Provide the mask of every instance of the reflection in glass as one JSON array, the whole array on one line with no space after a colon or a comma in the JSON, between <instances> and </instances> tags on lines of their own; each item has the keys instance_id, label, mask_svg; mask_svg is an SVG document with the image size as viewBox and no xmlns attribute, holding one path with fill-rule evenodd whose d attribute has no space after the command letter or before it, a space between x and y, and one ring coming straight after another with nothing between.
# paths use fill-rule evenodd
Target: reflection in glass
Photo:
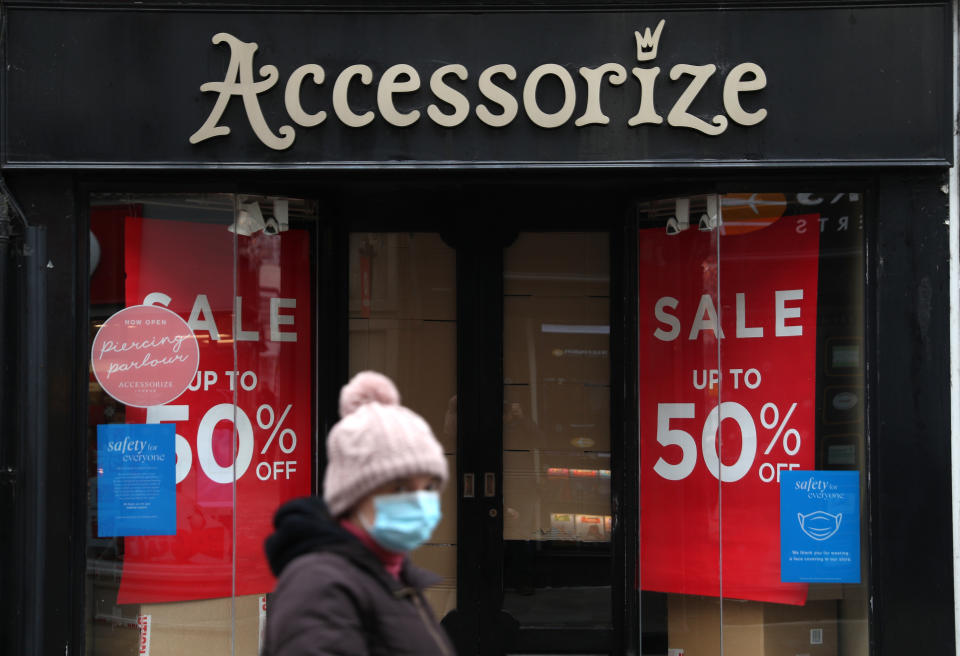
<instances>
[{"instance_id":1,"label":"reflection in glass","mask_svg":"<svg viewBox=\"0 0 960 656\"><path fill-rule=\"evenodd\" d=\"M863 386L865 371L862 357L864 318L863 206L860 193L727 194L719 243L722 277L737 276L736 267L770 271L769 278L784 278L777 288L804 289L784 306L797 308L785 323L797 327L772 340L790 341L791 358L760 364L767 415L756 419L762 442L757 454L759 480L767 480L780 515L772 514L780 579L800 588L802 595L786 604L737 599L738 594L724 586L724 649L739 651L746 640L759 644L764 654L801 653L861 656L869 653L866 482ZM757 523L761 501L754 496L750 517L738 511L744 504L731 494L724 495L723 534L742 533L746 522ZM743 435L736 422L723 422L720 437L724 454L733 458ZM749 395L725 379L721 389L721 398L750 404ZM797 488L810 483L829 486L831 501ZM721 356L726 362L736 357L734 340L726 340L721 347ZM802 473L772 471L781 463L796 464ZM737 309L728 298L720 312L735 316ZM759 200L767 203L758 211L748 205ZM858 497L852 506L838 496ZM742 247L749 238L758 242L753 248ZM769 234L773 244L764 247L764 234ZM852 494L842 486L852 480ZM738 557L732 549L724 559Z\"/></svg>"},{"instance_id":2,"label":"reflection in glass","mask_svg":"<svg viewBox=\"0 0 960 656\"><path fill-rule=\"evenodd\" d=\"M139 408L112 397L91 377L88 451L90 480L87 556L86 642L88 654L133 655L149 639L151 654L257 654L265 595L274 585L262 549L275 508L288 498L310 493L312 417L312 345L310 239L301 222L314 214L303 201L231 196L97 196L91 200L91 233L101 249L90 277L91 340L105 320L122 308L148 303L165 306L187 321L199 348L199 368L185 391L166 404ZM97 518L109 508L98 503L98 482L110 466L97 450L97 425L112 424L139 431L156 424L172 425L176 520L175 534L103 534ZM237 224L238 205L260 206L269 220L283 219L273 234ZM121 480L127 500L150 494L149 479L130 473ZM160 367L155 363L138 365L138 385L165 385ZM126 503L123 512L136 512L136 503Z\"/></svg>"},{"instance_id":3,"label":"reflection in glass","mask_svg":"<svg viewBox=\"0 0 960 656\"><path fill-rule=\"evenodd\" d=\"M413 552L411 557L416 564L441 576L442 582L424 592L437 617L442 618L456 607L457 508L455 472L457 436L455 252L434 233L354 233L350 235L349 318L350 375L368 368L379 371L394 379L406 406L423 416L444 448L452 478L441 498L443 517L428 543Z\"/></svg>"},{"instance_id":4,"label":"reflection in glass","mask_svg":"<svg viewBox=\"0 0 960 656\"><path fill-rule=\"evenodd\" d=\"M504 609L523 625L601 627L610 626L610 546L612 523L610 500L609 330L609 243L606 233L522 233L505 252L504 279L503 495L504 581Z\"/></svg>"},{"instance_id":5,"label":"reflection in glass","mask_svg":"<svg viewBox=\"0 0 960 656\"><path fill-rule=\"evenodd\" d=\"M665 653L668 648L683 648L693 655L721 643L720 484L706 465L707 450L700 440L706 418L717 403L720 364L716 301L719 283L716 232L710 229L716 210L716 200L703 196L646 203L639 206L639 280L640 534L641 641L643 653Z\"/></svg>"},{"instance_id":6,"label":"reflection in glass","mask_svg":"<svg viewBox=\"0 0 960 656\"><path fill-rule=\"evenodd\" d=\"M860 194L733 193L644 203L640 208L641 572L644 653L664 653L670 648L708 656L720 653L862 655L868 653L865 454L863 390L863 255L862 204ZM818 506L803 487L812 480L839 483L852 474L860 499L842 513ZM843 527L853 537L852 570L838 575L837 564L850 556L837 541Z\"/></svg>"}]
</instances>

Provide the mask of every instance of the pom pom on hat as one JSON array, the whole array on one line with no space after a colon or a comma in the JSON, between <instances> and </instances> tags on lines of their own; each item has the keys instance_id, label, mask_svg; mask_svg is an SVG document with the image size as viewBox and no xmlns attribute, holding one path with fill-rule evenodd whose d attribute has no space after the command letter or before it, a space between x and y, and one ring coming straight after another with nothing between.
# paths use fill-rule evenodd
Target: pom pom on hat
<instances>
[{"instance_id":1,"label":"pom pom on hat","mask_svg":"<svg viewBox=\"0 0 960 656\"><path fill-rule=\"evenodd\" d=\"M448 476L447 460L429 425L419 415L400 404L400 394L390 379L376 372L367 371L357 374L341 391L339 405L341 419L331 430L327 438L327 467L324 478L324 499L333 517L343 515L376 489L394 480L420 475L435 476L444 484Z\"/></svg>"},{"instance_id":2,"label":"pom pom on hat","mask_svg":"<svg viewBox=\"0 0 960 656\"><path fill-rule=\"evenodd\" d=\"M348 416L364 405L375 402L385 405L400 405L400 394L392 381L382 374L372 371L364 371L355 375L348 384L342 388L339 399L339 413L341 418Z\"/></svg>"}]
</instances>

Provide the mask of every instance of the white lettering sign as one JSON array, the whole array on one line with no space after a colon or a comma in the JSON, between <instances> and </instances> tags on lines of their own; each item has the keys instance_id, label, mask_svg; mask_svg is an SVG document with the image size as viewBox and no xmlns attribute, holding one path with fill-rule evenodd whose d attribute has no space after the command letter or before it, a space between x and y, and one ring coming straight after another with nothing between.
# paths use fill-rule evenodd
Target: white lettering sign
<instances>
[{"instance_id":1,"label":"white lettering sign","mask_svg":"<svg viewBox=\"0 0 960 656\"><path fill-rule=\"evenodd\" d=\"M576 68L580 78L558 63L543 63L527 73L521 85L516 67L502 63L489 65L476 76L476 88L485 101L474 108L475 117L488 126L500 129L511 124L522 110L535 126L552 130L572 122L577 127L609 124L611 120L603 111L604 79L613 87L623 87L628 80L627 69L618 62ZM475 78L462 64L445 64L428 75L432 102L425 103L426 113L416 109L400 112L395 102L406 95L415 101L424 88L419 71L409 64L399 62L378 74L367 64L350 64L335 76L329 103L335 117L345 126L359 129L379 119L394 127L408 127L427 120L444 127L456 127L470 118L470 101L460 89ZM212 38L213 45L226 44L230 49L230 59L223 80L203 83L199 91L218 94L208 118L188 140L193 144L232 133L230 128L220 124L226 108L235 97L241 101L252 132L268 148L283 151L293 146L298 129L308 129L324 124L329 112L318 106L304 107L301 93L308 78L314 87L323 87L328 75L319 63L306 63L294 69L284 85L284 107L292 124L270 129L260 105L260 97L279 83L279 71L275 65L260 65L258 81L254 74L254 58L259 44L245 42L223 31ZM764 71L757 63L745 62L735 65L723 76L721 97L713 99L722 110L707 121L690 112L693 105L708 102L703 90L718 71L717 64L676 64L670 68L668 78L682 91L671 107L658 106L655 91L661 67L631 68L640 92L639 107L625 123L630 127L664 124L660 111L665 111L668 126L693 130L709 136L718 136L727 130L731 121L746 128L761 123L768 115L766 108L744 109L743 95L763 90L768 82ZM661 19L654 30L635 31L637 62L655 61L666 21ZM544 108L536 95L543 78L552 78L562 86L562 103L559 108ZM361 86L375 86L377 111L355 112L350 95ZM584 114L573 119L579 93L586 99ZM207 321L199 316L192 318L202 325Z\"/></svg>"},{"instance_id":2,"label":"white lettering sign","mask_svg":"<svg viewBox=\"0 0 960 656\"><path fill-rule=\"evenodd\" d=\"M801 309L797 303L803 299L803 289L774 290L774 336L779 337L797 337L803 335L803 328L800 323ZM727 337L721 325L716 304L712 295L707 293L701 295L687 335L688 340L697 340L703 332L712 333L715 339L723 339ZM673 341L681 335L681 321L678 316L679 300L668 295L658 299L654 306L654 316L660 324L654 331L654 337L665 342ZM747 296L745 292L735 292L735 338L742 339L763 337L765 333L763 325L747 326Z\"/></svg>"}]
</instances>

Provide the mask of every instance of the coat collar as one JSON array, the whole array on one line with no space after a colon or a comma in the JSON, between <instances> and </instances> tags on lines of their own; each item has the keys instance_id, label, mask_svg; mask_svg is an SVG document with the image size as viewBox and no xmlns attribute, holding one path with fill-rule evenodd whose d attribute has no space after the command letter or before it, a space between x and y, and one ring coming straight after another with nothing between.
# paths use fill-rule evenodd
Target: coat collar
<instances>
[{"instance_id":1,"label":"coat collar","mask_svg":"<svg viewBox=\"0 0 960 656\"><path fill-rule=\"evenodd\" d=\"M266 539L265 548L271 568L275 576L279 576L286 565L298 556L313 552L334 553L346 559L381 583L394 594L406 588L412 588L420 591L439 582L441 577L413 565L408 557L404 559L399 581L387 572L377 556L330 516L323 501L318 497L312 496L295 499L281 506L274 516L275 532Z\"/></svg>"}]
</instances>

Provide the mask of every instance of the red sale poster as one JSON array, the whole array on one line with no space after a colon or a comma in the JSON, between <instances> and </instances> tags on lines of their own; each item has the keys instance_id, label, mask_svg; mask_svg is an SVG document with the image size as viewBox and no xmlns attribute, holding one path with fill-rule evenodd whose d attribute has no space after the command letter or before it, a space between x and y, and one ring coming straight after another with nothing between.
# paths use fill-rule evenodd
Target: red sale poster
<instances>
[{"instance_id":1,"label":"red sale poster","mask_svg":"<svg viewBox=\"0 0 960 656\"><path fill-rule=\"evenodd\" d=\"M308 233L294 229L277 235L238 236L234 260L234 236L224 225L131 218L125 221L126 305L152 304L165 306L186 320L199 342L199 369L184 393L163 405L144 408L127 407L127 423L173 423L176 427L176 482L177 531L175 536L125 538L123 570L117 603L165 602L270 592L274 584L262 549L276 508L288 498L310 494L311 392L312 341Z\"/></svg>"},{"instance_id":2,"label":"red sale poster","mask_svg":"<svg viewBox=\"0 0 960 656\"><path fill-rule=\"evenodd\" d=\"M761 230L729 235L693 229L670 235L661 228L639 231L639 331L641 494L640 585L645 590L793 604L804 604L807 585L781 582L779 540L779 471L814 468L816 342L819 233L806 227L817 224L815 216L782 217Z\"/></svg>"}]
</instances>

